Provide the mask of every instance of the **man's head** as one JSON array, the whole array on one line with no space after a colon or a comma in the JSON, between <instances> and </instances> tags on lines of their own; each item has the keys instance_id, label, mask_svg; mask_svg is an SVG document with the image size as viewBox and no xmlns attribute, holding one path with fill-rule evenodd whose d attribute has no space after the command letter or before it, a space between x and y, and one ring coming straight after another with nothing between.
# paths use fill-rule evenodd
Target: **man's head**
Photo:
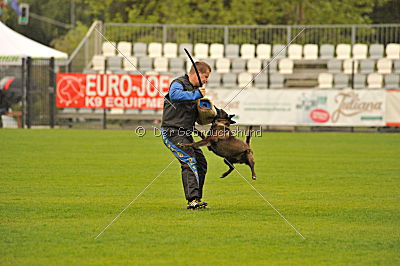
<instances>
[{"instance_id":1,"label":"man's head","mask_svg":"<svg viewBox=\"0 0 400 266\"><path fill-rule=\"evenodd\" d=\"M198 61L198 62L195 63L197 69L199 73L202 84L204 84L207 82L209 75L211 71L211 68L207 63ZM193 65L192 65L188 75L189 77L190 82L195 86L200 86L196 72Z\"/></svg>"}]
</instances>

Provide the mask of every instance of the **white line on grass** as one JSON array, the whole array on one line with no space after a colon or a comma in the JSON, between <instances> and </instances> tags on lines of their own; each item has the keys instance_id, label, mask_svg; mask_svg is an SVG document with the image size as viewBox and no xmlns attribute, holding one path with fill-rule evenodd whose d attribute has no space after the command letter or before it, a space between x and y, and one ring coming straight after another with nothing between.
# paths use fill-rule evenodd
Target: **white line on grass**
<instances>
[{"instance_id":1,"label":"white line on grass","mask_svg":"<svg viewBox=\"0 0 400 266\"><path fill-rule=\"evenodd\" d=\"M96 239L115 221L119 218L124 211L140 197L154 182L175 160L175 158L157 175L137 196L119 213L99 234L94 238Z\"/></svg>"}]
</instances>

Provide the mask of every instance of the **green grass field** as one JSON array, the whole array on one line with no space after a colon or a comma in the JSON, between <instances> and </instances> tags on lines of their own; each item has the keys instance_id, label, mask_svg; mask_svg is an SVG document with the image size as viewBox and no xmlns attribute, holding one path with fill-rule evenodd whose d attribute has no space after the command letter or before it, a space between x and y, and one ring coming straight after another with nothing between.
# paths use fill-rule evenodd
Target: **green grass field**
<instances>
[{"instance_id":1,"label":"green grass field","mask_svg":"<svg viewBox=\"0 0 400 266\"><path fill-rule=\"evenodd\" d=\"M0 264L28 265L157 264L199 265L248 264L384 264L391 265L400 264L400 134L354 133L264 133L262 138L252 138L252 145L255 155L258 180L250 182L305 236L305 241L235 172L225 179L218 177L227 168L220 158L203 148L209 163L204 198L212 208L200 211L186 211L179 164L176 160L134 204L95 241L96 236L173 158L160 139L150 135L140 138L131 131L59 130L4 130L0 131ZM239 165L238 170L250 180L251 175L248 166Z\"/></svg>"}]
</instances>

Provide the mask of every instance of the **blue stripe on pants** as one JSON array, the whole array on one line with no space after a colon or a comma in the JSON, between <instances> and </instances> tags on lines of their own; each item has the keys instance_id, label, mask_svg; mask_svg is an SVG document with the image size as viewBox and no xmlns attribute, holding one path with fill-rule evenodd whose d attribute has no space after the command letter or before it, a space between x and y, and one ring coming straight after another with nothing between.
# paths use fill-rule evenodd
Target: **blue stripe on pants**
<instances>
[{"instance_id":1,"label":"blue stripe on pants","mask_svg":"<svg viewBox=\"0 0 400 266\"><path fill-rule=\"evenodd\" d=\"M199 180L197 167L196 164L197 162L195 158L189 155L182 150L180 149L171 142L166 136L164 129L162 129L162 138L164 143L168 149L170 149L177 158L187 164L191 169L195 175L196 179L199 185Z\"/></svg>"}]
</instances>

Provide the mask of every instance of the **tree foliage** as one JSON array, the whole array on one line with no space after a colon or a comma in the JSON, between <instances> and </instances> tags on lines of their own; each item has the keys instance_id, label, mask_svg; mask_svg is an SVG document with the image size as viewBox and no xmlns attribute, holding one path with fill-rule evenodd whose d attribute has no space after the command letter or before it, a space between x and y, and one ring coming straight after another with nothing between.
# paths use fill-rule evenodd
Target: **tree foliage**
<instances>
[{"instance_id":1,"label":"tree foliage","mask_svg":"<svg viewBox=\"0 0 400 266\"><path fill-rule=\"evenodd\" d=\"M105 0L101 1L95 0L53 0L49 1L37 0L23 0L21 1L30 4L30 12L65 23L70 23L71 17L71 2L75 4L74 15L79 22L77 28L67 29L31 18L28 26L17 25L18 17L11 8L7 8L0 19L12 28L25 35L44 44L51 44L64 51L70 52L73 46L77 44L83 36L83 31L91 25L93 21L98 20L106 22L150 23L165 24L209 24L232 25L257 25L278 24L282 25L303 24L354 24L377 23L383 22L388 23L399 23L399 10L400 0L323 0L319 1L309 0L210 0L206 1L192 0Z\"/></svg>"}]
</instances>

